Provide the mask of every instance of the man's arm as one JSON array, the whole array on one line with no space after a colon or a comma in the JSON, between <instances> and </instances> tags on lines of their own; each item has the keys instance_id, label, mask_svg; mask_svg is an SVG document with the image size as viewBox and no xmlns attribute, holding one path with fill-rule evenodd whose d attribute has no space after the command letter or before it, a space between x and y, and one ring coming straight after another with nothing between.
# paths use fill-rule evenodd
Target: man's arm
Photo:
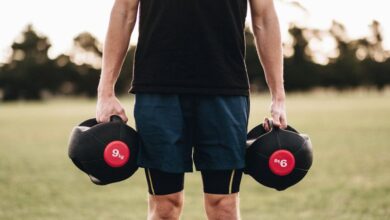
<instances>
[{"instance_id":1,"label":"man's arm","mask_svg":"<svg viewBox=\"0 0 390 220\"><path fill-rule=\"evenodd\" d=\"M287 124L285 105L285 94L283 82L283 58L280 28L278 19L274 5L273 0L250 0L252 20L252 25L258 54L264 70L267 83L272 97L271 112L274 124L282 128L286 128Z\"/></svg>"},{"instance_id":2,"label":"man's arm","mask_svg":"<svg viewBox=\"0 0 390 220\"><path fill-rule=\"evenodd\" d=\"M136 22L139 0L116 0L112 9L107 33L103 50L103 58L102 69L98 89L98 98L96 112L96 118L98 122L108 122L111 115L119 115L124 121L128 120L124 110L118 99L116 98L114 89L125 57L127 52L132 31Z\"/></svg>"}]
</instances>

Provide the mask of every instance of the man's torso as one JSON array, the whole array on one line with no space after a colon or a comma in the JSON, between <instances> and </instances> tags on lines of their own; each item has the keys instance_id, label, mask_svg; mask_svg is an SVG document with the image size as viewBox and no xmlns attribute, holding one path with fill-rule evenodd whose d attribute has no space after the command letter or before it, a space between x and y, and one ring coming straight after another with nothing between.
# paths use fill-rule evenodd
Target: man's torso
<instances>
[{"instance_id":1,"label":"man's torso","mask_svg":"<svg viewBox=\"0 0 390 220\"><path fill-rule=\"evenodd\" d=\"M245 63L245 45L244 32L247 4L247 0L141 0L140 7L140 17L139 38L136 53L132 86L130 92L134 93L141 92L209 94L236 95L249 95L249 86Z\"/></svg>"}]
</instances>

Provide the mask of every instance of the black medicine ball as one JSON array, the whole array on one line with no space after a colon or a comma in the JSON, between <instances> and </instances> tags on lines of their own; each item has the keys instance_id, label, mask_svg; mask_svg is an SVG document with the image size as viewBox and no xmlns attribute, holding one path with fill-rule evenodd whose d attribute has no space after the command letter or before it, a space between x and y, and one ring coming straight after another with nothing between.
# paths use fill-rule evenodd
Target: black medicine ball
<instances>
[{"instance_id":1,"label":"black medicine ball","mask_svg":"<svg viewBox=\"0 0 390 220\"><path fill-rule=\"evenodd\" d=\"M265 186L273 188L280 191L286 189L302 180L307 173L311 166L313 158L312 153L312 147L310 139L307 135L301 134L289 125L286 129L280 129L277 127L272 126L272 120L270 124L271 130L268 132L264 129L263 124L261 124L252 129L247 135L246 168L245 172L254 178L258 182Z\"/></svg>"},{"instance_id":2,"label":"black medicine ball","mask_svg":"<svg viewBox=\"0 0 390 220\"><path fill-rule=\"evenodd\" d=\"M112 116L109 123L97 123L96 119L90 119L83 122L74 128L71 133L70 137L68 154L75 165L89 176L92 182L98 185L104 185L124 180L128 178L135 173L138 168L136 164L136 156L138 152L139 140L138 136L135 130L125 124L119 116Z\"/></svg>"}]
</instances>

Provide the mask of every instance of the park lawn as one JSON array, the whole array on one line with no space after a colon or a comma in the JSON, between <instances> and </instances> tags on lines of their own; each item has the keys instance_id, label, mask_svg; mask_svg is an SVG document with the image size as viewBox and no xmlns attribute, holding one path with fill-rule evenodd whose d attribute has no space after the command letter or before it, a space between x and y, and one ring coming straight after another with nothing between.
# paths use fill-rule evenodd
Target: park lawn
<instances>
[{"instance_id":1,"label":"park lawn","mask_svg":"<svg viewBox=\"0 0 390 220\"><path fill-rule=\"evenodd\" d=\"M352 92L340 94L329 92L307 94L293 94L288 96L287 106L289 123L302 132L310 134L314 149L314 161L312 169L303 181L288 190L281 192L266 188L258 184L249 176L244 177L241 188L241 210L243 219L286 220L348 220L381 220L390 219L390 93ZM94 116L95 101L78 98L53 100L42 102L21 102L9 104L0 103L0 220L38 220L61 219L67 220L146 219L147 188L142 169L126 181L107 186L94 186L85 175L76 169L67 156L67 143L69 133L74 125L87 118ZM185 196L185 208L181 219L188 220L205 219L201 184L199 172L186 175ZM251 100L251 112L249 128L253 127L268 115L269 97L265 95L252 95ZM130 118L129 125L134 126L134 122L131 118L134 101L131 96L121 97Z\"/></svg>"}]
</instances>

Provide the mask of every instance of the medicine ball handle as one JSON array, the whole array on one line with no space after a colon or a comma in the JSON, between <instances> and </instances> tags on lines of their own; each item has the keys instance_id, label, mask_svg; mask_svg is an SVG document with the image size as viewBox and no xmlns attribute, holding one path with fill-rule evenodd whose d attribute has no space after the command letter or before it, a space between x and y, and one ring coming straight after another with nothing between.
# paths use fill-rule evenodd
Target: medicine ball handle
<instances>
[{"instance_id":1,"label":"medicine ball handle","mask_svg":"<svg viewBox=\"0 0 390 220\"><path fill-rule=\"evenodd\" d=\"M267 118L266 117L266 121L268 125L268 126L270 129L270 130L274 129L278 129L280 127L274 126L273 119Z\"/></svg>"},{"instance_id":2,"label":"medicine ball handle","mask_svg":"<svg viewBox=\"0 0 390 220\"><path fill-rule=\"evenodd\" d=\"M112 115L111 117L110 115L110 122L120 122L124 123L124 122L120 116L116 115Z\"/></svg>"}]
</instances>

